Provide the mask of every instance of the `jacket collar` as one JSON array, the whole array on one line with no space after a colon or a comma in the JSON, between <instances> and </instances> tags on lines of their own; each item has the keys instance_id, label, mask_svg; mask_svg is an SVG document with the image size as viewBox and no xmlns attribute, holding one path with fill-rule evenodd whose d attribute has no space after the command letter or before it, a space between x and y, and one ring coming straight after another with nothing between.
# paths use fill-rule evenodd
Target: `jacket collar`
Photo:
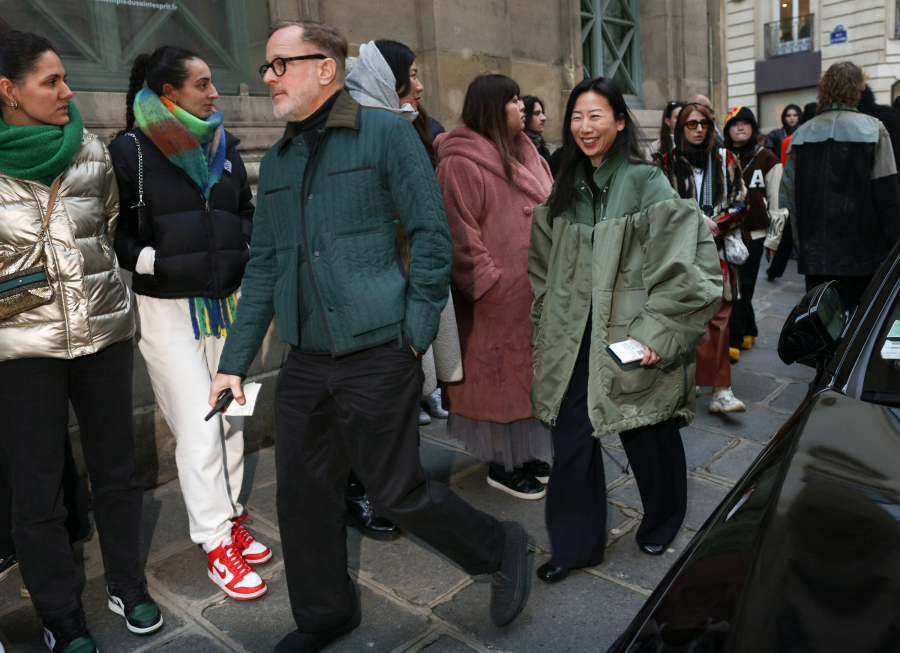
<instances>
[{"instance_id":1,"label":"jacket collar","mask_svg":"<svg viewBox=\"0 0 900 653\"><path fill-rule=\"evenodd\" d=\"M360 128L362 108L357 101L353 99L347 90L343 88L335 101L324 126L325 130L341 128L352 129L358 131ZM296 129L296 123L288 122L278 148L279 153L283 152L290 144L293 138L299 135Z\"/></svg>"}]
</instances>

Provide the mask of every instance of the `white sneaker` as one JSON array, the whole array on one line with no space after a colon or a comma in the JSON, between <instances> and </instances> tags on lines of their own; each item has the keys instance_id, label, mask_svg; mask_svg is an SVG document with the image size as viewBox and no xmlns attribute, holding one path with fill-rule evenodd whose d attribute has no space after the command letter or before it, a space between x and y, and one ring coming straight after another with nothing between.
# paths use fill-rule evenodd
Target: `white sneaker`
<instances>
[{"instance_id":1,"label":"white sneaker","mask_svg":"<svg viewBox=\"0 0 900 653\"><path fill-rule=\"evenodd\" d=\"M420 408L419 421L419 425L426 425L431 422L431 418L427 412Z\"/></svg>"},{"instance_id":2,"label":"white sneaker","mask_svg":"<svg viewBox=\"0 0 900 653\"><path fill-rule=\"evenodd\" d=\"M433 393L423 398L422 401L423 406L428 413L433 417L441 419L446 419L449 417L449 413L442 408L440 389L436 389Z\"/></svg>"},{"instance_id":3,"label":"white sneaker","mask_svg":"<svg viewBox=\"0 0 900 653\"><path fill-rule=\"evenodd\" d=\"M713 397L709 407L709 413L724 413L745 412L746 410L744 403L735 397L731 387L718 387L713 389Z\"/></svg>"},{"instance_id":4,"label":"white sneaker","mask_svg":"<svg viewBox=\"0 0 900 653\"><path fill-rule=\"evenodd\" d=\"M20 590L20 597L26 599L30 599L31 597L29 590L28 590L24 584L22 584Z\"/></svg>"},{"instance_id":5,"label":"white sneaker","mask_svg":"<svg viewBox=\"0 0 900 653\"><path fill-rule=\"evenodd\" d=\"M219 587L229 596L238 600L245 600L257 598L266 593L267 587L258 574L251 569L232 542L231 537L226 537L218 547L208 554L208 575L211 581Z\"/></svg>"}]
</instances>

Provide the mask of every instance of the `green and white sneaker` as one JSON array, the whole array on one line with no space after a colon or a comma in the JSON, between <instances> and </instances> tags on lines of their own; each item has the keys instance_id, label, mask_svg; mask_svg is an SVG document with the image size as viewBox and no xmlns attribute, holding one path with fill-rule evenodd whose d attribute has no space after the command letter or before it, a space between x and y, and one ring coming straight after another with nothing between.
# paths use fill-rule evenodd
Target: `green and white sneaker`
<instances>
[{"instance_id":1,"label":"green and white sneaker","mask_svg":"<svg viewBox=\"0 0 900 653\"><path fill-rule=\"evenodd\" d=\"M98 653L95 643L87 629L80 612L76 611L65 616L44 622L44 642L52 653Z\"/></svg>"},{"instance_id":2,"label":"green and white sneaker","mask_svg":"<svg viewBox=\"0 0 900 653\"><path fill-rule=\"evenodd\" d=\"M163 617L157 605L149 595L143 583L141 586L127 590L114 590L108 587L108 606L111 611L124 617L129 631L139 635L148 635L162 628L163 624Z\"/></svg>"}]
</instances>

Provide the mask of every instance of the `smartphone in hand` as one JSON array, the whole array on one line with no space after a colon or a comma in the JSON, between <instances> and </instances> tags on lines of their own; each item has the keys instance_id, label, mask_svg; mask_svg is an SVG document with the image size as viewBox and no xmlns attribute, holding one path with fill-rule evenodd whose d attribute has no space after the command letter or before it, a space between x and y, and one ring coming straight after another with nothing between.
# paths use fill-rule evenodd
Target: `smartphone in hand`
<instances>
[{"instance_id":1,"label":"smartphone in hand","mask_svg":"<svg viewBox=\"0 0 900 653\"><path fill-rule=\"evenodd\" d=\"M232 389L228 388L220 394L219 400L209 413L205 416L204 421L209 421L213 416L226 408L234 398Z\"/></svg>"}]
</instances>

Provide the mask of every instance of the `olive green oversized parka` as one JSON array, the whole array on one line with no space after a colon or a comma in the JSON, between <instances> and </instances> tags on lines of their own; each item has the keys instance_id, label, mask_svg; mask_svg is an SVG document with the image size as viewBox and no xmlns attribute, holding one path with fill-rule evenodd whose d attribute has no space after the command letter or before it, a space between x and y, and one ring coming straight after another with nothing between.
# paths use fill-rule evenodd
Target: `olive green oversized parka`
<instances>
[{"instance_id":1,"label":"olive green oversized parka","mask_svg":"<svg viewBox=\"0 0 900 653\"><path fill-rule=\"evenodd\" d=\"M722 276L716 246L696 202L680 199L657 166L628 163L619 153L607 158L592 174L602 196L595 203L581 167L576 172L576 200L574 206L550 221L548 202L534 209L528 269L536 297L531 311L534 374L531 397L534 414L545 422L554 423L571 378L591 306L593 310L589 368L588 409L595 437L662 422L674 416L681 426L690 423L695 411L695 346L722 299ZM659 354L660 362L631 371L622 371L606 351L606 345L625 340L629 335Z\"/></svg>"}]
</instances>

